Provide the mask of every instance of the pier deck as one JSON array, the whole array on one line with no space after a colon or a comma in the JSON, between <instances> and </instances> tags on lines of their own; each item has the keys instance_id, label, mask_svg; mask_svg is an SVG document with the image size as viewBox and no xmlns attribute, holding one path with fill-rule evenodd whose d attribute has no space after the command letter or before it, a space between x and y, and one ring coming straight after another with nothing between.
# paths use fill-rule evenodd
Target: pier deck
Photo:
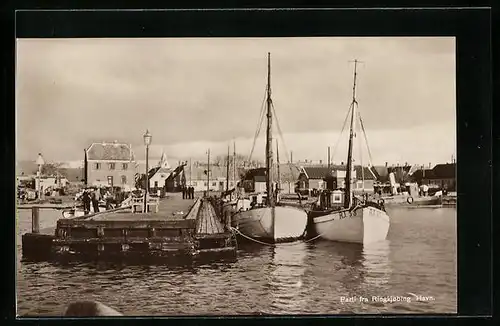
<instances>
[{"instance_id":1,"label":"pier deck","mask_svg":"<svg viewBox=\"0 0 500 326\"><path fill-rule=\"evenodd\" d=\"M137 213L133 213L129 210L121 210L108 213L104 212L100 214L90 217L84 220L91 221L129 221L133 220L148 221L160 221L177 220L194 219L197 217L193 214L188 215L188 214L195 203L197 199L183 199L177 194L161 199L159 203L159 212Z\"/></svg>"},{"instance_id":2,"label":"pier deck","mask_svg":"<svg viewBox=\"0 0 500 326\"><path fill-rule=\"evenodd\" d=\"M74 257L78 256L105 257L121 257L144 256L165 257L171 255L180 255L195 256L201 253L236 253L236 245L230 232L226 231L218 219L210 202L201 198L191 199L184 199L178 194L173 194L159 202L158 212L134 213L130 209L126 208L68 219L58 219L56 229L52 236L39 233L29 233L23 235L23 256L38 256L42 254L36 244L41 244L45 253L50 252L51 257Z\"/></svg>"}]
</instances>

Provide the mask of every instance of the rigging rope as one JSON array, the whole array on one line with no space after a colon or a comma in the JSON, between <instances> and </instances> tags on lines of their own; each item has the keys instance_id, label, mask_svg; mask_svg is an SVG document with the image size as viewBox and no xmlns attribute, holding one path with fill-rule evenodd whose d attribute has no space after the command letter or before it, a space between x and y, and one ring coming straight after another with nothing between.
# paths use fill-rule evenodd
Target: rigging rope
<instances>
[{"instance_id":1,"label":"rigging rope","mask_svg":"<svg viewBox=\"0 0 500 326\"><path fill-rule=\"evenodd\" d=\"M358 136L358 132L359 132L361 128L360 124L356 129L356 138L358 138L359 153L360 159L361 170L362 178L362 191L364 194L365 188L365 181L364 170L362 150L361 142L361 138L359 137ZM359 118L360 114L358 110L357 113L357 114ZM357 101L356 104L357 106Z\"/></svg>"},{"instance_id":2,"label":"rigging rope","mask_svg":"<svg viewBox=\"0 0 500 326\"><path fill-rule=\"evenodd\" d=\"M285 153L285 157L289 157L288 152L288 148L287 150L286 144L284 140L283 134L280 127L278 117L275 110L273 101L272 103L271 101L271 107L276 121L276 125L278 130L278 133L280 137L283 144L284 151ZM292 162L290 162L289 167L293 179L295 180L295 174L292 168L292 166L294 166ZM298 167L296 166L295 166L296 168Z\"/></svg>"},{"instance_id":3,"label":"rigging rope","mask_svg":"<svg viewBox=\"0 0 500 326\"><path fill-rule=\"evenodd\" d=\"M265 91L264 98L261 104L261 108L258 122L257 127L256 134L255 132L252 148L248 159L250 162L255 148L256 142L256 141L259 135L262 125L263 119L265 115L264 105L267 95L267 87L269 86L266 86Z\"/></svg>"},{"instance_id":4,"label":"rigging rope","mask_svg":"<svg viewBox=\"0 0 500 326\"><path fill-rule=\"evenodd\" d=\"M369 157L369 160L370 166L373 166L372 156L371 153L368 143L368 141L364 127L363 120L362 120L360 112L358 110L358 116L360 121L360 125L362 129L366 144Z\"/></svg>"},{"instance_id":5,"label":"rigging rope","mask_svg":"<svg viewBox=\"0 0 500 326\"><path fill-rule=\"evenodd\" d=\"M351 112L353 106L351 102L351 104L345 118L340 134L334 147L330 158L333 163L333 158L335 154L337 148L340 142L341 138L342 135L346 126L350 112Z\"/></svg>"}]
</instances>

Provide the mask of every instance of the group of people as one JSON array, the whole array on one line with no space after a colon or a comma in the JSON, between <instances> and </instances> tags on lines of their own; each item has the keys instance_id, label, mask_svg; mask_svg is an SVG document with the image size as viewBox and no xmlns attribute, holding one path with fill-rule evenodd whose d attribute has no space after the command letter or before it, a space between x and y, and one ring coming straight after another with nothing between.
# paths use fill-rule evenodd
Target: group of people
<instances>
[{"instance_id":1,"label":"group of people","mask_svg":"<svg viewBox=\"0 0 500 326\"><path fill-rule=\"evenodd\" d=\"M194 187L188 186L190 187L183 187L182 190L183 195L183 199L194 199Z\"/></svg>"},{"instance_id":2,"label":"group of people","mask_svg":"<svg viewBox=\"0 0 500 326\"><path fill-rule=\"evenodd\" d=\"M100 188L94 189L84 189L81 199L83 203L85 215L89 213L92 205L94 213L100 212L99 206L99 202L104 199L106 203L106 209L110 209L113 201L116 201L113 195L107 190L102 194Z\"/></svg>"}]
</instances>

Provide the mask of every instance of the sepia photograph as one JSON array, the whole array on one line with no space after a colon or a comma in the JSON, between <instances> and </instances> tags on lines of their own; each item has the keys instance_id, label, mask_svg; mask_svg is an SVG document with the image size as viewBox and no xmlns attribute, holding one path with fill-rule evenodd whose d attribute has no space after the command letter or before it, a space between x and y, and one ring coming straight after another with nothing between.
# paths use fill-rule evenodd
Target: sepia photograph
<instances>
[{"instance_id":1,"label":"sepia photograph","mask_svg":"<svg viewBox=\"0 0 500 326\"><path fill-rule=\"evenodd\" d=\"M325 315L354 314L457 314L456 46L455 37L223 37L179 38L20 38L16 39L15 89L16 147L16 296L18 317Z\"/></svg>"}]
</instances>

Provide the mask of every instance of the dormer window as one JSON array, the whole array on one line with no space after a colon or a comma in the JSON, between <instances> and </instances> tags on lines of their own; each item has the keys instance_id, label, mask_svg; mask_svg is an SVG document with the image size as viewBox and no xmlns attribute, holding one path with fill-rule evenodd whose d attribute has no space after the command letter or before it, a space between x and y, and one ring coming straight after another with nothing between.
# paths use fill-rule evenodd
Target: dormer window
<instances>
[{"instance_id":1,"label":"dormer window","mask_svg":"<svg viewBox=\"0 0 500 326\"><path fill-rule=\"evenodd\" d=\"M109 170L115 170L115 163L109 163L108 166L109 166Z\"/></svg>"},{"instance_id":2,"label":"dormer window","mask_svg":"<svg viewBox=\"0 0 500 326\"><path fill-rule=\"evenodd\" d=\"M122 170L128 170L128 164L127 163L123 163L122 166Z\"/></svg>"}]
</instances>

